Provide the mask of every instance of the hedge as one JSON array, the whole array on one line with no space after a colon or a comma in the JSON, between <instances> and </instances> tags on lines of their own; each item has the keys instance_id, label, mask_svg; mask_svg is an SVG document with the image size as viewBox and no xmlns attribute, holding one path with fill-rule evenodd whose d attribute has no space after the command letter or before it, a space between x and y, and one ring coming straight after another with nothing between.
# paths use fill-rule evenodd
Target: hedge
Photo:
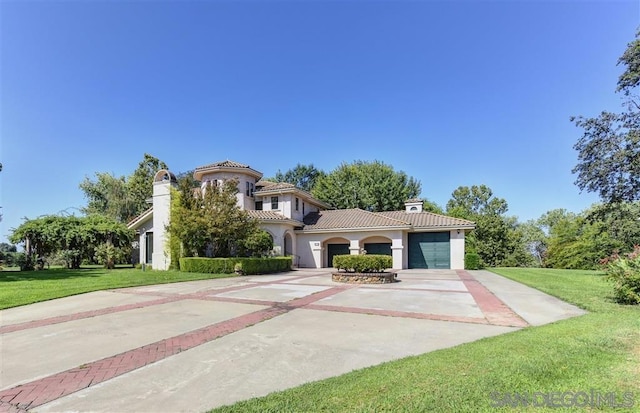
<instances>
[{"instance_id":1,"label":"hedge","mask_svg":"<svg viewBox=\"0 0 640 413\"><path fill-rule=\"evenodd\" d=\"M335 255L333 258L333 264L336 269L340 270L342 269L348 272L383 272L386 268L391 268L393 264L392 257L387 255L366 254L364 255Z\"/></svg>"},{"instance_id":2,"label":"hedge","mask_svg":"<svg viewBox=\"0 0 640 413\"><path fill-rule=\"evenodd\" d=\"M483 268L482 262L480 256L476 253L468 253L466 254L465 255L465 269L474 270L478 270Z\"/></svg>"},{"instance_id":3,"label":"hedge","mask_svg":"<svg viewBox=\"0 0 640 413\"><path fill-rule=\"evenodd\" d=\"M240 257L226 258L185 257L180 258L180 270L186 272L213 273L223 273L227 274L232 273L236 270L236 264L246 275L272 273L286 271L290 270L292 265L292 257L253 258L244 258Z\"/></svg>"}]
</instances>

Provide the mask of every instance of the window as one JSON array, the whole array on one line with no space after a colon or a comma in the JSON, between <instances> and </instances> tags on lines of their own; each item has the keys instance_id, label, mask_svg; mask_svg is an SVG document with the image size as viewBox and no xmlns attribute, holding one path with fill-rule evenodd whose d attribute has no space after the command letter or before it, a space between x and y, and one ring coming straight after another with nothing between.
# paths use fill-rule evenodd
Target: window
<instances>
[{"instance_id":1,"label":"window","mask_svg":"<svg viewBox=\"0 0 640 413\"><path fill-rule=\"evenodd\" d=\"M255 210L263 210L263 202L261 201L256 201L255 204Z\"/></svg>"},{"instance_id":2,"label":"window","mask_svg":"<svg viewBox=\"0 0 640 413\"><path fill-rule=\"evenodd\" d=\"M302 206L302 212L304 216L305 210L305 205L303 201Z\"/></svg>"},{"instance_id":3,"label":"window","mask_svg":"<svg viewBox=\"0 0 640 413\"><path fill-rule=\"evenodd\" d=\"M295 198L295 210L298 211L299 211L299 199L297 198Z\"/></svg>"},{"instance_id":4,"label":"window","mask_svg":"<svg viewBox=\"0 0 640 413\"><path fill-rule=\"evenodd\" d=\"M250 184L247 180L246 185L246 196L250 196Z\"/></svg>"},{"instance_id":5,"label":"window","mask_svg":"<svg viewBox=\"0 0 640 413\"><path fill-rule=\"evenodd\" d=\"M254 183L250 183L250 196L253 197L254 195L254 189L255 191Z\"/></svg>"},{"instance_id":6,"label":"window","mask_svg":"<svg viewBox=\"0 0 640 413\"><path fill-rule=\"evenodd\" d=\"M153 232L147 232L145 235L145 263L148 264L152 264L153 246Z\"/></svg>"},{"instance_id":7,"label":"window","mask_svg":"<svg viewBox=\"0 0 640 413\"><path fill-rule=\"evenodd\" d=\"M279 200L277 196L273 197L271 197L271 209L273 210L277 210L278 208L278 206Z\"/></svg>"}]
</instances>

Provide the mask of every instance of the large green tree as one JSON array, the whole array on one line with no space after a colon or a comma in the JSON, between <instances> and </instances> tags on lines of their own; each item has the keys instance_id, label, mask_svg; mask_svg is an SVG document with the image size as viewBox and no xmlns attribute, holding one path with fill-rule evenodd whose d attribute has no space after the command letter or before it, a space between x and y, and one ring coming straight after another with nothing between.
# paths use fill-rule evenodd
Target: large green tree
<instances>
[{"instance_id":1,"label":"large green tree","mask_svg":"<svg viewBox=\"0 0 640 413\"><path fill-rule=\"evenodd\" d=\"M292 184L299 188L309 192L311 192L318 180L326 175L325 172L317 168L312 164L305 165L298 163L294 168L290 169L283 173L279 169L278 171L273 179L276 182L284 182Z\"/></svg>"},{"instance_id":2,"label":"large green tree","mask_svg":"<svg viewBox=\"0 0 640 413\"><path fill-rule=\"evenodd\" d=\"M101 214L112 218L120 222L126 223L148 209L150 205L145 201L152 196L153 188L153 178L158 169L167 169L167 165L151 155L145 153L144 157L132 174L127 177L117 177L110 173L100 172L96 173L94 179L85 178L80 187L88 201L87 206L82 209L85 214Z\"/></svg>"},{"instance_id":3,"label":"large green tree","mask_svg":"<svg viewBox=\"0 0 640 413\"><path fill-rule=\"evenodd\" d=\"M403 172L394 170L392 166L379 161L368 162L364 161L357 161L350 164L344 163L328 174L317 181L312 191L315 197L339 209L352 208L359 208L373 212L388 211L403 209L405 200L417 197L421 191L421 185L419 181Z\"/></svg>"},{"instance_id":4,"label":"large green tree","mask_svg":"<svg viewBox=\"0 0 640 413\"><path fill-rule=\"evenodd\" d=\"M470 220L476 222L476 229L467 236L467 251L478 253L485 265L492 266L527 266L533 264L533 257L527 251L525 247L524 234L518 228L518 223L515 218L505 216L508 206L506 200L494 196L493 192L487 185L460 186L453 191L451 198L447 203L446 208L447 214L453 216Z\"/></svg>"},{"instance_id":5,"label":"large green tree","mask_svg":"<svg viewBox=\"0 0 640 413\"><path fill-rule=\"evenodd\" d=\"M265 246L265 239L256 219L250 217L246 211L239 208L236 197L238 181L231 179L216 187L209 187L202 191L198 189L194 191L189 180L184 179L180 181L178 190L174 191L172 198L171 215L171 223L169 228L172 262L177 262L176 257L185 256L202 256L221 257L259 255L272 247L272 243Z\"/></svg>"},{"instance_id":6,"label":"large green tree","mask_svg":"<svg viewBox=\"0 0 640 413\"><path fill-rule=\"evenodd\" d=\"M604 111L597 117L591 118L581 116L570 119L583 130L583 135L574 146L578 153L578 163L573 169L573 173L577 174L576 185L582 190L597 193L605 203L613 203L640 200L640 105L634 93L640 82L640 31L617 62L625 68L619 78L616 91L623 92L626 100L625 104L626 110L620 113Z\"/></svg>"}]
</instances>

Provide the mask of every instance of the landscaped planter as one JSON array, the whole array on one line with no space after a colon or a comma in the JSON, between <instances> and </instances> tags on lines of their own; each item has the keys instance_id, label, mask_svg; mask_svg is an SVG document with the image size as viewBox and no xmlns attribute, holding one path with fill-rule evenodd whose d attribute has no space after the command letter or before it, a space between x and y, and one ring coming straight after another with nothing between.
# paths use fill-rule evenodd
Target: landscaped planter
<instances>
[{"instance_id":1,"label":"landscaped planter","mask_svg":"<svg viewBox=\"0 0 640 413\"><path fill-rule=\"evenodd\" d=\"M356 284L380 284L397 282L396 281L397 274L392 272L361 273L353 272L334 272L332 275L332 281L336 282Z\"/></svg>"}]
</instances>

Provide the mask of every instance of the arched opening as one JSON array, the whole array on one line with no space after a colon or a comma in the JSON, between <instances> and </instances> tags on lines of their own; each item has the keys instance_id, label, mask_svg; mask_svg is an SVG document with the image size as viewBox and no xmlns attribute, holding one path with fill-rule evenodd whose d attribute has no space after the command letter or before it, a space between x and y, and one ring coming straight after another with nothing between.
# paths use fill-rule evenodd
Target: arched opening
<instances>
[{"instance_id":1,"label":"arched opening","mask_svg":"<svg viewBox=\"0 0 640 413\"><path fill-rule=\"evenodd\" d=\"M287 232L284 236L284 254L285 256L289 256L293 255L293 243L291 235Z\"/></svg>"},{"instance_id":2,"label":"arched opening","mask_svg":"<svg viewBox=\"0 0 640 413\"><path fill-rule=\"evenodd\" d=\"M390 255L391 257L392 253L391 247L392 245L392 240L386 237L380 236L374 236L363 239L360 244L367 254Z\"/></svg>"},{"instance_id":3,"label":"arched opening","mask_svg":"<svg viewBox=\"0 0 640 413\"><path fill-rule=\"evenodd\" d=\"M350 254L350 241L344 238L340 237L337 237L326 240L324 244L326 252L326 259L324 262L324 266L329 267L333 267L333 257L336 255L343 255Z\"/></svg>"},{"instance_id":4,"label":"arched opening","mask_svg":"<svg viewBox=\"0 0 640 413\"><path fill-rule=\"evenodd\" d=\"M154 183L157 182L166 182L177 183L177 179L175 175L171 172L167 170L163 169L157 172L154 177Z\"/></svg>"}]
</instances>

